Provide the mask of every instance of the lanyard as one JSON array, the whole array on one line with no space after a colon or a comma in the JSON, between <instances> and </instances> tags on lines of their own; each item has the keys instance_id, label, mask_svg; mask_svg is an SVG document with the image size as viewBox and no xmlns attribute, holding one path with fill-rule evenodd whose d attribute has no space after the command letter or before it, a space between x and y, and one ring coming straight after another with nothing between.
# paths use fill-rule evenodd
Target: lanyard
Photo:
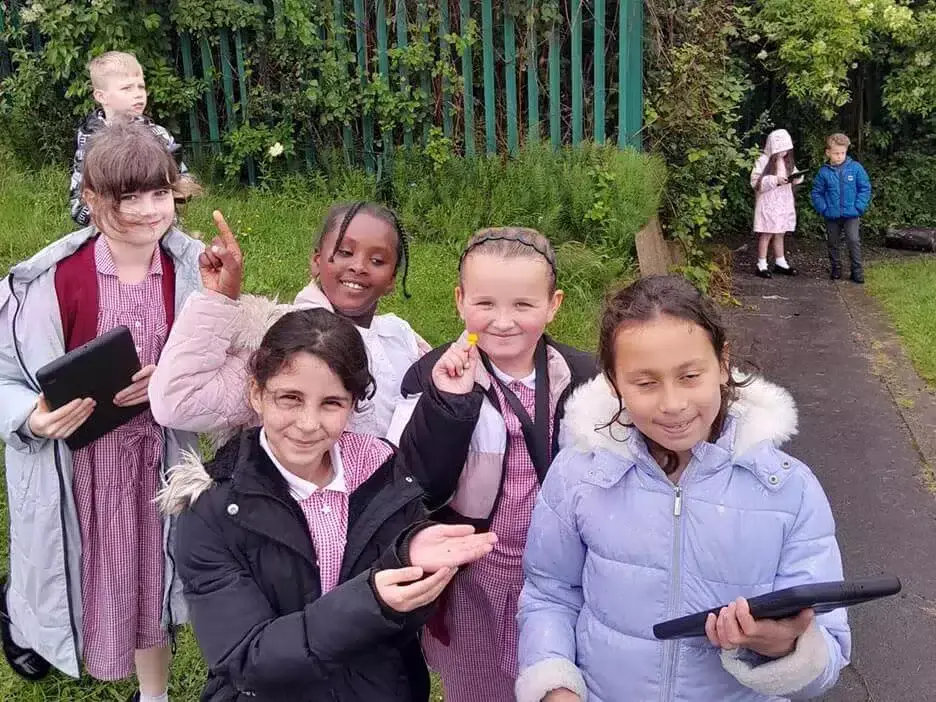
<instances>
[{"instance_id":1,"label":"lanyard","mask_svg":"<svg viewBox=\"0 0 936 702\"><path fill-rule=\"evenodd\" d=\"M535 421L530 416L520 400L498 376L486 354L481 353L481 360L493 381L498 385L508 405L520 421L524 441L540 481L544 479L550 463L549 418L549 381L547 365L547 352L545 340L541 339L536 348L534 355L535 381Z\"/></svg>"}]
</instances>

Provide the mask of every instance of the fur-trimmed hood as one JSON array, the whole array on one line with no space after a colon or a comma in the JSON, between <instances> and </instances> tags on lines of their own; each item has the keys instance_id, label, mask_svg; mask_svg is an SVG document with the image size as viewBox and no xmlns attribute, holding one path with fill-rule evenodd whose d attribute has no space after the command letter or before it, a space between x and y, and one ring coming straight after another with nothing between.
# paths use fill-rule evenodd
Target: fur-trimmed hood
<instances>
[{"instance_id":1,"label":"fur-trimmed hood","mask_svg":"<svg viewBox=\"0 0 936 702\"><path fill-rule=\"evenodd\" d=\"M794 400L788 391L755 375L748 376L734 369L733 376L739 382L747 381L745 385L738 388L738 398L729 407L729 415L734 418L735 428L731 451L733 458L738 458L763 442L769 442L777 448L796 434L798 429L798 418ZM618 410L618 400L604 376L599 375L578 389L570 398L566 406L563 444L584 451L603 449L622 455L631 455L630 442L620 440L637 429L615 425L612 429L604 426ZM626 409L621 418L621 424L628 424Z\"/></svg>"},{"instance_id":2,"label":"fur-trimmed hood","mask_svg":"<svg viewBox=\"0 0 936 702\"><path fill-rule=\"evenodd\" d=\"M263 296L244 294L237 300L240 306L239 313L233 325L231 347L233 351L245 351L252 352L259 348L268 329L287 313L298 310L322 308L334 313L333 307L314 281L300 291L292 304L280 303L277 298L270 299Z\"/></svg>"},{"instance_id":3,"label":"fur-trimmed hood","mask_svg":"<svg viewBox=\"0 0 936 702\"><path fill-rule=\"evenodd\" d=\"M200 496L214 485L214 479L208 472L197 454L190 452L185 452L182 461L169 469L166 483L159 491L156 498L156 504L161 512L168 515L177 516L189 508Z\"/></svg>"}]
</instances>

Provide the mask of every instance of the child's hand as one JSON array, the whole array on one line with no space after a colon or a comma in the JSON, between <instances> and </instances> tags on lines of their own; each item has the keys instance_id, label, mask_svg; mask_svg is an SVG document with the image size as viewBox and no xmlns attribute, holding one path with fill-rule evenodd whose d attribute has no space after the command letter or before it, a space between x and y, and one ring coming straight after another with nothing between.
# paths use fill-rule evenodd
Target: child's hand
<instances>
[{"instance_id":1,"label":"child's hand","mask_svg":"<svg viewBox=\"0 0 936 702\"><path fill-rule=\"evenodd\" d=\"M455 525L437 524L421 530L412 538L409 547L409 561L413 566L421 568L425 573L433 573L443 568L455 568L476 561L491 552L498 537L492 532L474 534L474 527L467 525Z\"/></svg>"},{"instance_id":2,"label":"child's hand","mask_svg":"<svg viewBox=\"0 0 936 702\"><path fill-rule=\"evenodd\" d=\"M220 211L214 211L213 218L219 234L199 257L199 265L203 286L208 290L222 294L231 299L239 299L243 277L243 256L236 239Z\"/></svg>"},{"instance_id":3,"label":"child's hand","mask_svg":"<svg viewBox=\"0 0 936 702\"><path fill-rule=\"evenodd\" d=\"M717 617L713 614L709 614L705 626L707 637L712 644L723 649L745 648L771 658L778 658L789 654L794 650L797 638L808 629L816 616L812 609L804 610L795 617L777 620L765 619L755 620L751 614L747 599L740 598L720 610Z\"/></svg>"},{"instance_id":4,"label":"child's hand","mask_svg":"<svg viewBox=\"0 0 936 702\"><path fill-rule=\"evenodd\" d=\"M113 401L116 406L125 407L141 404L148 401L148 387L151 377L157 367L151 364L143 368L132 377L132 384L122 390L115 395Z\"/></svg>"},{"instance_id":5,"label":"child's hand","mask_svg":"<svg viewBox=\"0 0 936 702\"><path fill-rule=\"evenodd\" d=\"M444 567L422 580L423 569L415 566L406 568L381 570L374 574L374 584L377 594L386 605L395 611L403 613L412 611L429 604L440 595L455 574L457 569Z\"/></svg>"},{"instance_id":6,"label":"child's hand","mask_svg":"<svg viewBox=\"0 0 936 702\"><path fill-rule=\"evenodd\" d=\"M29 430L34 436L56 440L65 439L75 432L92 414L96 405L95 401L90 398L78 398L53 411L49 407L42 393L38 397L37 405L30 415L27 422Z\"/></svg>"},{"instance_id":7,"label":"child's hand","mask_svg":"<svg viewBox=\"0 0 936 702\"><path fill-rule=\"evenodd\" d=\"M566 688L560 688L549 692L543 699L542 702L581 702L581 698L576 694Z\"/></svg>"},{"instance_id":8,"label":"child's hand","mask_svg":"<svg viewBox=\"0 0 936 702\"><path fill-rule=\"evenodd\" d=\"M432 379L435 386L438 390L453 394L467 394L473 389L475 380L475 370L479 361L477 345L457 341L450 346L437 362L432 372Z\"/></svg>"}]
</instances>

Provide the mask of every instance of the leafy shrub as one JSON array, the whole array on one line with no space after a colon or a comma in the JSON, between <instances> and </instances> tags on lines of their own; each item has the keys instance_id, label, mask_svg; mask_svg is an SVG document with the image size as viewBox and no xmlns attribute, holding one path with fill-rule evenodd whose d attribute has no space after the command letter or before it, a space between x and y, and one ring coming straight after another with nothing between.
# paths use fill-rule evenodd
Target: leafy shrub
<instances>
[{"instance_id":1,"label":"leafy shrub","mask_svg":"<svg viewBox=\"0 0 936 702\"><path fill-rule=\"evenodd\" d=\"M439 164L417 151L399 151L393 163L393 192L405 224L419 237L434 240L463 239L483 226L523 225L537 228L557 244L574 241L624 257L632 256L634 236L656 212L666 174L661 159L629 151L591 145L554 151L546 145L534 145L523 148L515 158L483 157L452 159Z\"/></svg>"}]
</instances>

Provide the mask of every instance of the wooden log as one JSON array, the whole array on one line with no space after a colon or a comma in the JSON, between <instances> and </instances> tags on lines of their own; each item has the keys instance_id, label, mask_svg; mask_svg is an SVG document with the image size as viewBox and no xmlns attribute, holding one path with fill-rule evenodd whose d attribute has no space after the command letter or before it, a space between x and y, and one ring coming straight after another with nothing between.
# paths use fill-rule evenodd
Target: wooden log
<instances>
[{"instance_id":1,"label":"wooden log","mask_svg":"<svg viewBox=\"0 0 936 702\"><path fill-rule=\"evenodd\" d=\"M886 232L885 243L886 246L892 248L932 252L936 252L936 228L915 228L899 229L891 228Z\"/></svg>"},{"instance_id":2,"label":"wooden log","mask_svg":"<svg viewBox=\"0 0 936 702\"><path fill-rule=\"evenodd\" d=\"M675 262L672 249L668 246L668 242L664 238L657 218L655 215L647 225L636 234L635 241L639 268L641 277L652 275L666 275Z\"/></svg>"}]
</instances>

